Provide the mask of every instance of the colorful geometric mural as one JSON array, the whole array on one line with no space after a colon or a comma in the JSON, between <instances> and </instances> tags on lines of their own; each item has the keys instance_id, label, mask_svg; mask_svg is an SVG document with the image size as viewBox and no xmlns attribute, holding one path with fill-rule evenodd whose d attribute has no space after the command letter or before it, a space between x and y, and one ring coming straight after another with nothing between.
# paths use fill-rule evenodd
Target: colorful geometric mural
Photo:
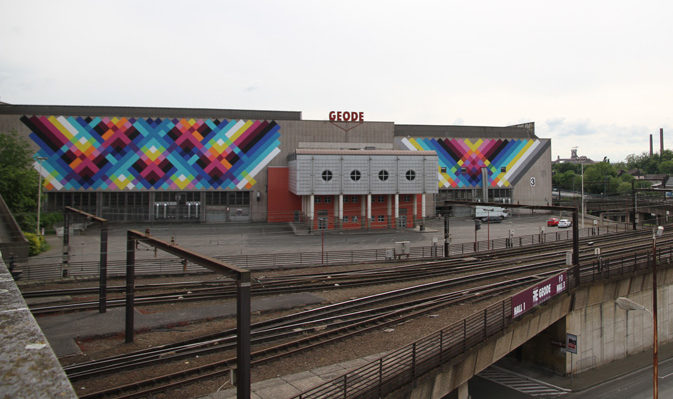
<instances>
[{"instance_id":1,"label":"colorful geometric mural","mask_svg":"<svg viewBox=\"0 0 673 399\"><path fill-rule=\"evenodd\" d=\"M481 169L485 167L488 172L488 186L493 187L509 187L516 182L521 175L549 144L549 140L529 139L478 139L474 141L461 138L403 138L402 143L410 150L428 150L435 151L438 156L438 167L439 187L452 188L463 188L480 187L482 183L482 174ZM442 167L447 170L442 173Z\"/></svg>"},{"instance_id":2,"label":"colorful geometric mural","mask_svg":"<svg viewBox=\"0 0 673 399\"><path fill-rule=\"evenodd\" d=\"M37 156L46 158L42 163L42 172L47 190L101 190L160 189L171 190L200 189L250 189L256 182L254 178L280 151L280 128L275 122L243 120L132 118L102 117L24 116L20 119L32 132L29 136L40 148Z\"/></svg>"}]
</instances>

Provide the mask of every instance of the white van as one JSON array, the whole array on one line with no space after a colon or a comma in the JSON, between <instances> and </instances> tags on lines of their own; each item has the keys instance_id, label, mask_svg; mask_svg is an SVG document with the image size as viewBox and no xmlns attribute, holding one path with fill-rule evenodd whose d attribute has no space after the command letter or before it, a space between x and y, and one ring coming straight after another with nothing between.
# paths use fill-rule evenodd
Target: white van
<instances>
[{"instance_id":1,"label":"white van","mask_svg":"<svg viewBox=\"0 0 673 399\"><path fill-rule=\"evenodd\" d=\"M488 206L475 206L475 218L484 221L499 222L508 217L509 217L509 210L505 208L500 207Z\"/></svg>"}]
</instances>

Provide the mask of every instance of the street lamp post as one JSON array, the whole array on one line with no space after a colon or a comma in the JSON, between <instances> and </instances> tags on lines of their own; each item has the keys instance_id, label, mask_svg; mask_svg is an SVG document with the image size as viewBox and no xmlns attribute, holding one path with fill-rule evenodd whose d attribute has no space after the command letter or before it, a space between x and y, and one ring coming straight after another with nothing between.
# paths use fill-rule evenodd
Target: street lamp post
<instances>
[{"instance_id":1,"label":"street lamp post","mask_svg":"<svg viewBox=\"0 0 673 399\"><path fill-rule=\"evenodd\" d=\"M583 163L584 162L580 161L581 167L581 211L582 215L581 220L581 227L584 228L584 186L583 167Z\"/></svg>"},{"instance_id":2,"label":"street lamp post","mask_svg":"<svg viewBox=\"0 0 673 399\"><path fill-rule=\"evenodd\" d=\"M657 267L656 238L662 236L663 232L663 226L658 226L653 232L652 238L653 240L653 281L653 309L652 311L653 325L653 381L654 399L658 399L658 336L657 305Z\"/></svg>"},{"instance_id":3,"label":"street lamp post","mask_svg":"<svg viewBox=\"0 0 673 399\"><path fill-rule=\"evenodd\" d=\"M36 234L40 237L40 220L41 202L42 180L42 165L41 161L46 160L46 157L36 157L39 166L38 177L38 196L37 213Z\"/></svg>"},{"instance_id":4,"label":"street lamp post","mask_svg":"<svg viewBox=\"0 0 673 399\"><path fill-rule=\"evenodd\" d=\"M658 339L656 329L656 313L652 312L644 306L625 297L620 297L615 300L617 306L627 311L632 310L642 310L647 312L652 317L653 321L654 334L653 337L654 340L653 345L653 398L658 399Z\"/></svg>"},{"instance_id":5,"label":"street lamp post","mask_svg":"<svg viewBox=\"0 0 673 399\"><path fill-rule=\"evenodd\" d=\"M653 230L653 263L652 261L653 271L653 302L652 311L651 311L642 305L624 297L617 298L615 302L621 308L625 310L643 310L647 312L651 315L653 322L653 398L658 399L658 331L657 308L657 295L656 244L656 238L662 236L664 230L662 226L659 226Z\"/></svg>"}]
</instances>

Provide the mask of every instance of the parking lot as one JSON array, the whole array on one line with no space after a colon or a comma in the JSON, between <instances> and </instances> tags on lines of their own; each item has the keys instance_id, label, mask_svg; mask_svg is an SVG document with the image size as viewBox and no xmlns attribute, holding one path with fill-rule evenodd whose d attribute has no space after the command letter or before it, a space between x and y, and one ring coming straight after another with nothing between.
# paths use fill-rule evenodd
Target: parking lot
<instances>
[{"instance_id":1,"label":"parking lot","mask_svg":"<svg viewBox=\"0 0 673 399\"><path fill-rule=\"evenodd\" d=\"M391 248L398 241L409 241L411 246L432 246L435 239L440 246L444 241L444 221L440 218L426 219L425 229L350 231L328 231L324 234L318 231L308 234L296 234L288 224L249 223L241 224L156 224L148 226L140 225L119 225L111 226L108 239L109 259L124 259L126 246L126 230L133 229L144 232L147 227L154 237L168 241L174 239L178 245L209 256L291 252L311 252L324 250ZM500 223L482 223L476 239L480 241L507 237L510 229L514 237L541 233L541 228L548 232L554 231L558 228L545 226L550 215L535 214L513 216ZM72 261L97 261L99 256L99 228L92 224L85 232L76 232L70 239ZM449 229L452 244L475 242L475 224L473 218L449 218ZM50 251L31 258L31 262L43 263L47 259L60 259L62 248L62 238L49 235Z\"/></svg>"}]
</instances>

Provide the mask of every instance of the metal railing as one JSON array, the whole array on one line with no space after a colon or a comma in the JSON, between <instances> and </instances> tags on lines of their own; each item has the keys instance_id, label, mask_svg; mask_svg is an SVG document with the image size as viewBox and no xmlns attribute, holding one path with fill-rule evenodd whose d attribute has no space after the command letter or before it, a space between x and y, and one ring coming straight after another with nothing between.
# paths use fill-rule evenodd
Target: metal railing
<instances>
[{"instance_id":1,"label":"metal railing","mask_svg":"<svg viewBox=\"0 0 673 399\"><path fill-rule=\"evenodd\" d=\"M316 266L330 266L360 263L392 262L396 259L407 260L421 260L444 258L444 245L432 245L410 247L408 255L397 256L392 248L381 248L304 252L291 252L213 256L215 258L253 271L274 268L286 268ZM448 247L450 256L468 255L489 250L531 246L560 241L571 241L572 231L568 230L525 235L513 237L452 244ZM136 270L137 275L166 275L192 273L208 273L207 269L191 264L186 267L178 258L141 258L140 253ZM62 277L61 257L45 258L45 262L37 263L16 264L23 271L22 280L41 280L58 279ZM71 253L71 259L69 263L69 272L72 277L98 276L99 266L95 261L76 261L77 254ZM630 230L629 225L617 225L606 227L591 227L580 229L580 237L589 237L616 233ZM107 265L108 277L121 277L125 275L125 259L109 259ZM115 256L111 251L108 256Z\"/></svg>"},{"instance_id":2,"label":"metal railing","mask_svg":"<svg viewBox=\"0 0 673 399\"><path fill-rule=\"evenodd\" d=\"M462 320L354 370L330 381L299 394L293 399L330 398L380 398L413 381L423 374L450 361L458 356L465 354L480 345L487 339L500 333L513 323L511 296L486 308ZM568 291L583 284L634 273L651 270L652 251L645 251L626 256L596 260L581 268L576 267L568 270ZM673 247L657 249L657 260L658 264L669 268L673 263Z\"/></svg>"}]
</instances>

